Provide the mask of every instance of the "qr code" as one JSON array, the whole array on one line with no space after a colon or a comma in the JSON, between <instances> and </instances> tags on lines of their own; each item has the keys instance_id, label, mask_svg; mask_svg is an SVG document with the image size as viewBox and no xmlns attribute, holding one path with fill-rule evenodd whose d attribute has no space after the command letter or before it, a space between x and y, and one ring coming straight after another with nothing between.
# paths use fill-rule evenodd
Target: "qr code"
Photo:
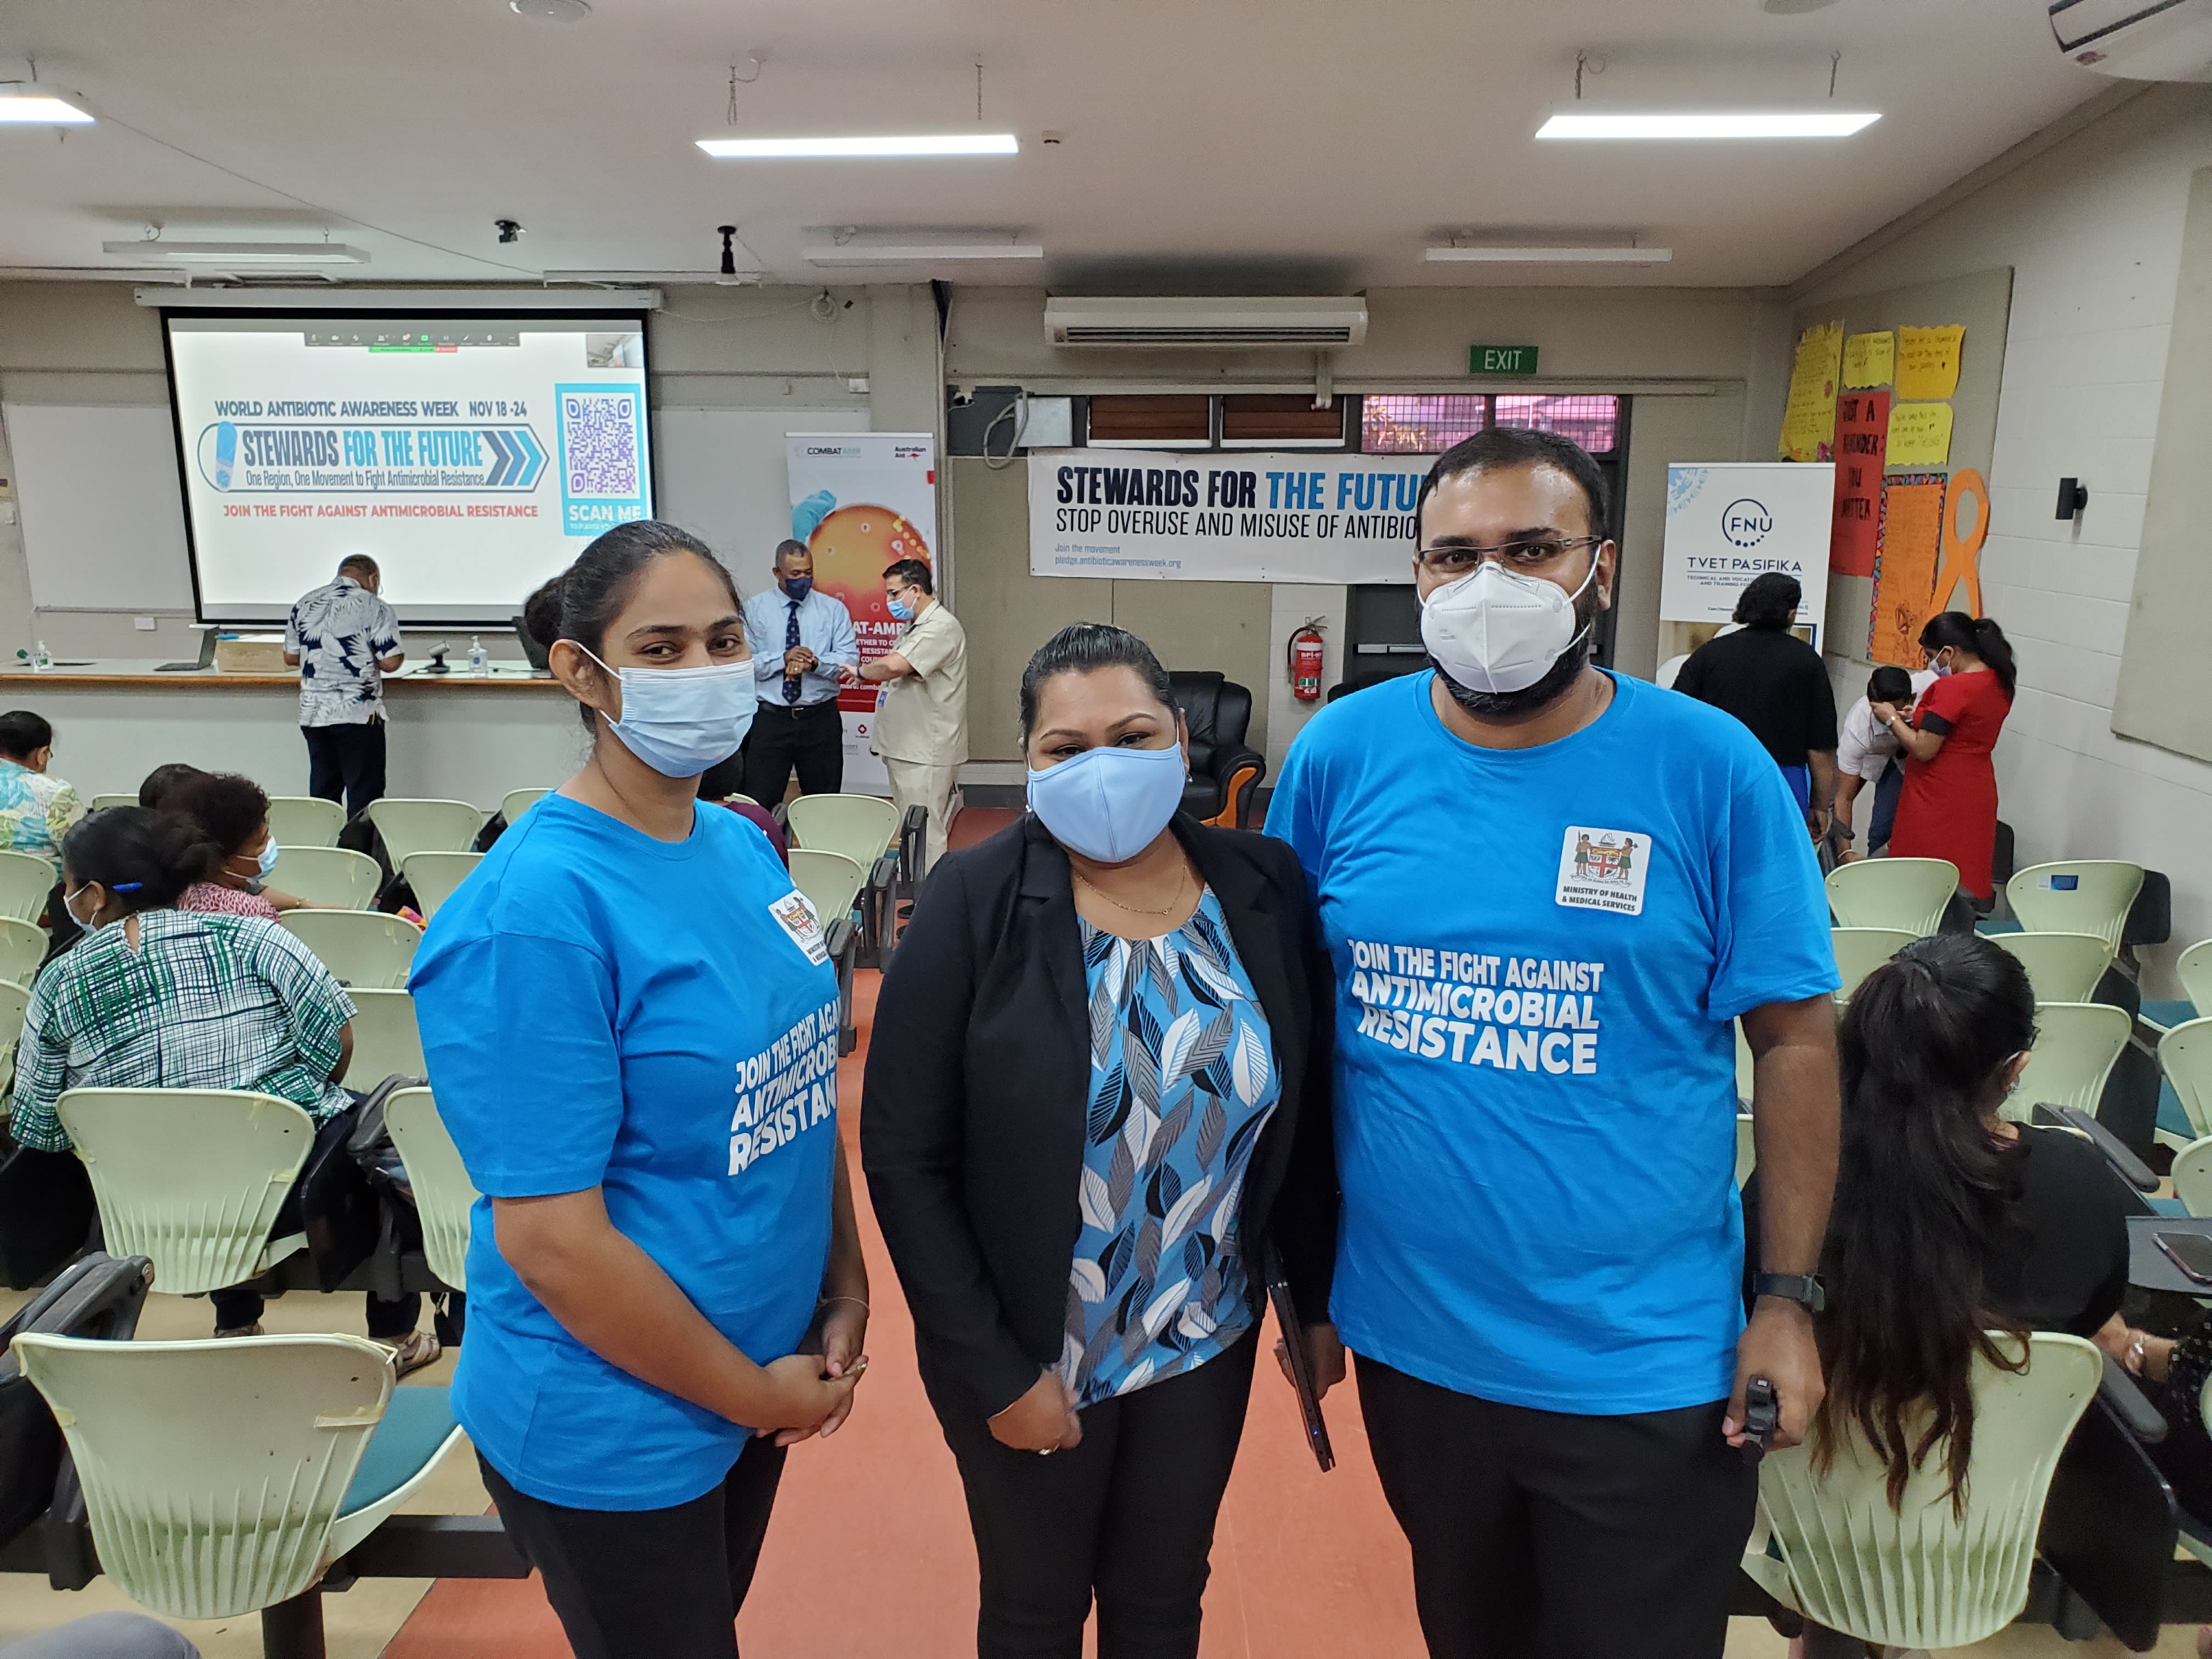
<instances>
[{"instance_id":1,"label":"qr code","mask_svg":"<svg viewBox=\"0 0 2212 1659\"><path fill-rule=\"evenodd\" d=\"M567 474L567 493L571 496L636 497L639 491L637 411L640 400L633 392L562 394L561 408L563 429L562 458Z\"/></svg>"}]
</instances>

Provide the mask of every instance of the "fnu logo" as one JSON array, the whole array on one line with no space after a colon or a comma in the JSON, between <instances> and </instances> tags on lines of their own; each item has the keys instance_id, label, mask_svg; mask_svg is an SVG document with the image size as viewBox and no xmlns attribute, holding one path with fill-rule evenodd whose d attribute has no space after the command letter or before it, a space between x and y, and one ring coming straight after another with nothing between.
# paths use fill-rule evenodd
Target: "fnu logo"
<instances>
[{"instance_id":1,"label":"fnu logo","mask_svg":"<svg viewBox=\"0 0 2212 1659\"><path fill-rule=\"evenodd\" d=\"M1722 534L1735 548L1747 550L1758 546L1773 528L1772 514L1764 505L1753 498L1737 498L1723 509L1720 519Z\"/></svg>"}]
</instances>

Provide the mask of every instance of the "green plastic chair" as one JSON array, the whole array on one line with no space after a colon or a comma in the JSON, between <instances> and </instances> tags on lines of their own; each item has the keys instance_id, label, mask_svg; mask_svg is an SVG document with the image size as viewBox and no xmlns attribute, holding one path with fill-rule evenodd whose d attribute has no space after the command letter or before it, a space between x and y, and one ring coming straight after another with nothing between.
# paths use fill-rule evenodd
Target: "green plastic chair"
<instances>
[{"instance_id":1,"label":"green plastic chair","mask_svg":"<svg viewBox=\"0 0 2212 1659\"><path fill-rule=\"evenodd\" d=\"M87 808L88 811L95 811L115 806L136 806L139 802L136 793L100 793L90 796Z\"/></svg>"},{"instance_id":2,"label":"green plastic chair","mask_svg":"<svg viewBox=\"0 0 2212 1659\"><path fill-rule=\"evenodd\" d=\"M44 959L48 945L47 934L34 922L8 916L0 918L0 980L27 986L31 983Z\"/></svg>"},{"instance_id":3,"label":"green plastic chair","mask_svg":"<svg viewBox=\"0 0 2212 1659\"><path fill-rule=\"evenodd\" d=\"M1895 928L1863 927L1832 927L1832 942L1841 985L1835 996L1838 1005L1845 1004L1868 975L1921 936Z\"/></svg>"},{"instance_id":4,"label":"green plastic chair","mask_svg":"<svg viewBox=\"0 0 2212 1659\"><path fill-rule=\"evenodd\" d=\"M1829 903L1837 926L1847 927L1893 928L1917 938L1934 935L1959 884L1958 868L1947 860L1881 858L1841 864L1825 878Z\"/></svg>"},{"instance_id":5,"label":"green plastic chair","mask_svg":"<svg viewBox=\"0 0 2212 1659\"><path fill-rule=\"evenodd\" d=\"M357 1011L351 1024L353 1037L352 1059L343 1080L349 1086L366 1092L392 1076L419 1079L428 1076L412 997L407 990L356 988L349 992Z\"/></svg>"},{"instance_id":6,"label":"green plastic chair","mask_svg":"<svg viewBox=\"0 0 2212 1659\"><path fill-rule=\"evenodd\" d=\"M371 989L404 989L422 932L406 919L380 912L304 908L285 912L279 922L299 937L345 987Z\"/></svg>"},{"instance_id":7,"label":"green plastic chair","mask_svg":"<svg viewBox=\"0 0 2212 1659\"><path fill-rule=\"evenodd\" d=\"M171 1619L238 1619L302 1595L410 1498L462 1437L443 1387L394 1388L391 1358L380 1346L349 1335L288 1335L215 1340L115 1342L26 1334L12 1344L23 1371L55 1411L81 1480L100 1570L130 1598Z\"/></svg>"},{"instance_id":8,"label":"green plastic chair","mask_svg":"<svg viewBox=\"0 0 2212 1659\"><path fill-rule=\"evenodd\" d=\"M790 849L790 872L793 884L814 907L820 927L826 930L834 921L847 917L852 910L866 878L865 867L844 854L794 847Z\"/></svg>"},{"instance_id":9,"label":"green plastic chair","mask_svg":"<svg viewBox=\"0 0 2212 1659\"><path fill-rule=\"evenodd\" d=\"M342 803L315 797L270 796L268 818L271 836L280 847L335 848L348 817Z\"/></svg>"},{"instance_id":10,"label":"green plastic chair","mask_svg":"<svg viewBox=\"0 0 2212 1659\"><path fill-rule=\"evenodd\" d=\"M1735 1184L1740 1189L1756 1164L1756 1154L1753 1129L1753 1118L1747 1113L1739 1112L1736 1119Z\"/></svg>"},{"instance_id":11,"label":"green plastic chair","mask_svg":"<svg viewBox=\"0 0 2212 1659\"><path fill-rule=\"evenodd\" d=\"M419 852L410 854L402 863L401 871L416 899L417 905L427 922L481 861L482 854L469 852Z\"/></svg>"},{"instance_id":12,"label":"green plastic chair","mask_svg":"<svg viewBox=\"0 0 2212 1659\"><path fill-rule=\"evenodd\" d=\"M29 989L22 983L0 978L0 1116L4 1116L11 1108L6 1091L12 1087L15 1054L23 1026L29 998Z\"/></svg>"},{"instance_id":13,"label":"green plastic chair","mask_svg":"<svg viewBox=\"0 0 2212 1659\"><path fill-rule=\"evenodd\" d=\"M2201 1218L2212 1214L2212 1138L2198 1138L2175 1152L2169 1173L2177 1195L2188 1216Z\"/></svg>"},{"instance_id":14,"label":"green plastic chair","mask_svg":"<svg viewBox=\"0 0 2212 1659\"><path fill-rule=\"evenodd\" d=\"M1742 1570L1779 1602L1832 1631L1898 1649L1955 1649L1982 1642L2008 1625L2026 1606L2040 1521L2053 1472L2069 1434L2100 1386L2103 1360L2093 1344L2071 1335L2037 1332L2028 1338L2028 1369L2015 1375L1978 1359L1974 1368L1975 1430L1962 1515L1954 1517L1940 1449L1911 1475L1899 1510L1888 1504L1885 1469L1849 1427L1839 1424L1833 1463L1816 1473L1808 1444L1769 1454L1760 1464L1759 1514L1743 1557Z\"/></svg>"},{"instance_id":15,"label":"green plastic chair","mask_svg":"<svg viewBox=\"0 0 2212 1659\"><path fill-rule=\"evenodd\" d=\"M483 814L472 804L459 800L386 798L371 803L367 811L384 844L386 854L395 869L401 868L412 854L428 851L457 852L471 850L483 827Z\"/></svg>"},{"instance_id":16,"label":"green plastic chair","mask_svg":"<svg viewBox=\"0 0 2212 1659\"><path fill-rule=\"evenodd\" d=\"M2166 1079L2171 1083L2197 1137L2212 1136L2212 1018L2203 1018L2179 1024L2166 1032L2158 1044L2158 1060Z\"/></svg>"},{"instance_id":17,"label":"green plastic chair","mask_svg":"<svg viewBox=\"0 0 2212 1659\"><path fill-rule=\"evenodd\" d=\"M411 1088L395 1091L386 1101L386 1121L412 1185L423 1231L426 1259L435 1277L454 1291L466 1292L465 1264L470 1240L472 1207L479 1195L437 1110L432 1089Z\"/></svg>"},{"instance_id":18,"label":"green plastic chair","mask_svg":"<svg viewBox=\"0 0 2212 1659\"><path fill-rule=\"evenodd\" d=\"M1747 1109L1753 1097L1755 1062L1740 1018L1731 1023L1734 1027L1737 1094L1740 1104Z\"/></svg>"},{"instance_id":19,"label":"green plastic chair","mask_svg":"<svg viewBox=\"0 0 2212 1659\"><path fill-rule=\"evenodd\" d=\"M307 1111L286 1100L250 1091L148 1089L76 1089L63 1092L56 1112L89 1175L108 1252L118 1256L143 1255L153 1262L157 1288L172 1295L199 1294L250 1281L305 1245L304 1235L270 1237L276 1214L313 1147L316 1126Z\"/></svg>"},{"instance_id":20,"label":"green plastic chair","mask_svg":"<svg viewBox=\"0 0 2212 1659\"><path fill-rule=\"evenodd\" d=\"M545 795L553 792L548 788L520 788L507 792L502 799L499 813L511 828L529 808Z\"/></svg>"},{"instance_id":21,"label":"green plastic chair","mask_svg":"<svg viewBox=\"0 0 2212 1659\"><path fill-rule=\"evenodd\" d=\"M2142 884L2144 870L2139 865L2117 860L2067 860L2039 864L2016 872L2005 885L2008 905L2026 932L2090 933L2104 939L2111 954L2117 956L2125 921Z\"/></svg>"},{"instance_id":22,"label":"green plastic chair","mask_svg":"<svg viewBox=\"0 0 2212 1659\"><path fill-rule=\"evenodd\" d=\"M49 893L58 880L53 867L44 857L13 851L0 851L0 915L34 923L45 910Z\"/></svg>"},{"instance_id":23,"label":"green plastic chair","mask_svg":"<svg viewBox=\"0 0 2212 1659\"><path fill-rule=\"evenodd\" d=\"M2177 959L2176 972L2185 994L2199 1012L2212 1010L2212 939L2189 946Z\"/></svg>"},{"instance_id":24,"label":"green plastic chair","mask_svg":"<svg viewBox=\"0 0 2212 1659\"><path fill-rule=\"evenodd\" d=\"M317 908L365 910L373 903L382 884L383 872L374 859L361 853L325 846L297 846L280 842L280 860L270 880L274 886Z\"/></svg>"},{"instance_id":25,"label":"green plastic chair","mask_svg":"<svg viewBox=\"0 0 2212 1659\"><path fill-rule=\"evenodd\" d=\"M799 796L786 807L787 822L793 845L816 850L839 853L854 860L864 872L870 871L889 848L898 830L898 812L889 799L870 795L838 793Z\"/></svg>"},{"instance_id":26,"label":"green plastic chair","mask_svg":"<svg viewBox=\"0 0 2212 1659\"><path fill-rule=\"evenodd\" d=\"M1990 941L2019 957L2027 970L2036 1002L2073 1003L2089 1002L2113 957L2103 938L2088 933L2024 932L1989 935Z\"/></svg>"},{"instance_id":27,"label":"green plastic chair","mask_svg":"<svg viewBox=\"0 0 2212 1659\"><path fill-rule=\"evenodd\" d=\"M2017 1121L2030 1121L2034 1105L2074 1106L2094 1116L2107 1079L2132 1033L2132 1020L2124 1010L2106 1005L2083 1003L2039 1003L2036 1009L2037 1041L2015 1091L2002 1109L2002 1115Z\"/></svg>"}]
</instances>

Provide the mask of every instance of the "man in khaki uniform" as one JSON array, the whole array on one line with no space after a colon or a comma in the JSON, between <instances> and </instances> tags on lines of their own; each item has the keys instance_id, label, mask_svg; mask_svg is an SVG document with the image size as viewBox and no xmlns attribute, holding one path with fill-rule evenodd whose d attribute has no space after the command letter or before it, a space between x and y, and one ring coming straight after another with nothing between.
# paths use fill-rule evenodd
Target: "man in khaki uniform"
<instances>
[{"instance_id":1,"label":"man in khaki uniform","mask_svg":"<svg viewBox=\"0 0 2212 1659\"><path fill-rule=\"evenodd\" d=\"M928 812L924 867L944 852L950 817L957 809L957 773L968 757L966 722L967 671L964 629L934 596L931 569L920 560L905 560L890 566L884 574L885 599L892 616L908 624L894 651L860 667L842 670L846 684L879 684L884 689L876 719L873 747L886 766L894 804L902 821L908 808L921 805Z\"/></svg>"}]
</instances>

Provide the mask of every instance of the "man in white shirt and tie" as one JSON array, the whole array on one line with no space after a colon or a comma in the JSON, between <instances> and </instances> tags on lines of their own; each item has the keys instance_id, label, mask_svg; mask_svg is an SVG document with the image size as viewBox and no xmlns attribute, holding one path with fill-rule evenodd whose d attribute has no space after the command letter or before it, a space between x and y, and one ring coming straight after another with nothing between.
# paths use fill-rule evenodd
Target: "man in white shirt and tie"
<instances>
[{"instance_id":1,"label":"man in white shirt and tie","mask_svg":"<svg viewBox=\"0 0 2212 1659\"><path fill-rule=\"evenodd\" d=\"M744 605L745 626L758 684L759 704L745 751L745 793L769 809L781 801L795 766L801 793L839 793L842 784L843 729L837 702L841 669L858 663L854 623L842 602L813 589L813 558L805 544L789 539L779 544L775 562L775 586L753 596Z\"/></svg>"}]
</instances>

